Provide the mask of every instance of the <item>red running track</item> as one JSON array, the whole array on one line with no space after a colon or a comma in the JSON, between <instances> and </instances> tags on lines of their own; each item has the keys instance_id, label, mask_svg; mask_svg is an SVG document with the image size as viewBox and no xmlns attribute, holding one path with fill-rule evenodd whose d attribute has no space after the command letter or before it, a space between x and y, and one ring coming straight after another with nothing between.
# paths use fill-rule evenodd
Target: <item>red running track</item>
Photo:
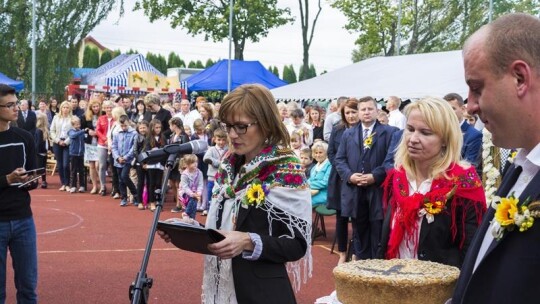
<instances>
[{"instance_id":1,"label":"red running track","mask_svg":"<svg viewBox=\"0 0 540 304\"><path fill-rule=\"evenodd\" d=\"M130 303L128 297L128 288L139 270L153 215L150 211L140 211L134 207L119 207L119 200L114 200L109 196L103 197L86 193L78 193L72 194L58 191L59 186L58 177L54 175L49 181L49 189L37 189L32 191L32 206L38 234L38 248L39 276L38 291L39 303L51 304L76 303ZM149 303L200 303L203 259L201 255L180 250L156 237L147 271L148 276L153 277L154 285L150 291ZM314 264L313 277L305 284L297 295L297 303L314 303L317 298L328 295L334 290L332 270L337 263L338 255L329 253L334 234L334 217L326 218L327 238L318 237L313 248ZM12 270L8 265L7 303L16 303ZM166 203L160 218L165 219L176 215L169 212L173 206L172 197ZM198 215L198 220L205 222L205 218Z\"/></svg>"}]
</instances>

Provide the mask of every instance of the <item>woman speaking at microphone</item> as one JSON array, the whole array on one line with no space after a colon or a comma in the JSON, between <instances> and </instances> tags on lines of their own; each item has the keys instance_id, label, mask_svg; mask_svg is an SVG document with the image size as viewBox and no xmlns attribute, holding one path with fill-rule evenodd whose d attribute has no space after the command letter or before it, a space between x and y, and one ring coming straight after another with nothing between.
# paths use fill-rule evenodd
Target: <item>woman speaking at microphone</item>
<instances>
[{"instance_id":1,"label":"woman speaking at microphone","mask_svg":"<svg viewBox=\"0 0 540 304\"><path fill-rule=\"evenodd\" d=\"M208 247L213 254L205 257L202 297L202 303L296 303L294 291L299 290L302 281L306 282L311 273L312 266L310 241L311 227L311 198L310 191L298 160L289 147L289 135L280 118L274 98L267 89L259 85L242 85L224 98L219 114L222 129L228 134L231 144L231 155L222 162L217 173L206 227L217 229L227 238ZM170 242L170 237L159 230L160 236ZM289 273L293 279L293 285L289 279Z\"/></svg>"}]
</instances>

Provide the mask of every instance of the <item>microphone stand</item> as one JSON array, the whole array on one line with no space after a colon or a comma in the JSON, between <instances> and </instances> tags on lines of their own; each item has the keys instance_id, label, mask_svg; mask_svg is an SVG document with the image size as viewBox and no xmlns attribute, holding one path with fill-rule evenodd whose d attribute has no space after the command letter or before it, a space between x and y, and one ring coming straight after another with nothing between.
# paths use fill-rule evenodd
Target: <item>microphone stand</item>
<instances>
[{"instance_id":1,"label":"microphone stand","mask_svg":"<svg viewBox=\"0 0 540 304\"><path fill-rule=\"evenodd\" d=\"M157 228L157 224L160 216L168 187L167 183L172 169L179 155L178 153L174 154L170 154L167 160L163 176L161 190L157 189L156 191L156 208L154 211L154 215L142 261L140 269L135 280L131 285L129 289L129 297L132 304L148 304L149 292L153 284L153 279L147 276L146 271L149 260L152 247Z\"/></svg>"}]
</instances>

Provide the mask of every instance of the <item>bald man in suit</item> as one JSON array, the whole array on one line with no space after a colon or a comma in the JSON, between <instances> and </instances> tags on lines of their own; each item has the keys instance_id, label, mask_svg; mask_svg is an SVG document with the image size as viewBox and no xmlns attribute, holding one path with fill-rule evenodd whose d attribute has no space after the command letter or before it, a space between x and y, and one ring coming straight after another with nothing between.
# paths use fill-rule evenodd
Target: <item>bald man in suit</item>
<instances>
[{"instance_id":1,"label":"bald man in suit","mask_svg":"<svg viewBox=\"0 0 540 304\"><path fill-rule=\"evenodd\" d=\"M540 210L540 130L538 123L540 112L540 20L536 17L525 14L510 14L501 17L489 24L482 27L467 40L463 49L465 76L469 91L467 108L470 114L477 114L491 133L495 146L506 148L520 148L518 153L505 175L496 195L502 197L514 196L519 199L516 210L520 210L526 200L533 201L527 206L531 210ZM497 206L491 204L468 250L451 303L488 303L492 304L515 303L538 303L538 279L540 272L540 220L534 213L530 214L535 220L532 226L523 231L513 222L508 223L512 230L501 227L498 219L494 217ZM499 216L515 219L514 211L503 212L500 208Z\"/></svg>"}]
</instances>

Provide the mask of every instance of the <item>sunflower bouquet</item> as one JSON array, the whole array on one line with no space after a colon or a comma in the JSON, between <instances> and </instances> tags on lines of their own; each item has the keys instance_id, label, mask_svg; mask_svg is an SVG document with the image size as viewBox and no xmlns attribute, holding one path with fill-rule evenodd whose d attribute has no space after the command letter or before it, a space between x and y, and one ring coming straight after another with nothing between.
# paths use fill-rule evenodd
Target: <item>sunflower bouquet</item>
<instances>
[{"instance_id":1,"label":"sunflower bouquet","mask_svg":"<svg viewBox=\"0 0 540 304\"><path fill-rule=\"evenodd\" d=\"M252 206L258 207L262 205L269 191L267 185L263 184L259 179L255 179L246 189L246 194L243 199L242 205L247 206L254 205Z\"/></svg>"},{"instance_id":2,"label":"sunflower bouquet","mask_svg":"<svg viewBox=\"0 0 540 304\"><path fill-rule=\"evenodd\" d=\"M534 219L540 217L540 202L536 201L531 203L529 199L526 199L523 203L519 204L519 199L512 195L504 198L495 197L492 206L496 211L495 212L492 234L496 240L500 240L506 231L510 232L517 228L520 232L526 231L534 225Z\"/></svg>"}]
</instances>

